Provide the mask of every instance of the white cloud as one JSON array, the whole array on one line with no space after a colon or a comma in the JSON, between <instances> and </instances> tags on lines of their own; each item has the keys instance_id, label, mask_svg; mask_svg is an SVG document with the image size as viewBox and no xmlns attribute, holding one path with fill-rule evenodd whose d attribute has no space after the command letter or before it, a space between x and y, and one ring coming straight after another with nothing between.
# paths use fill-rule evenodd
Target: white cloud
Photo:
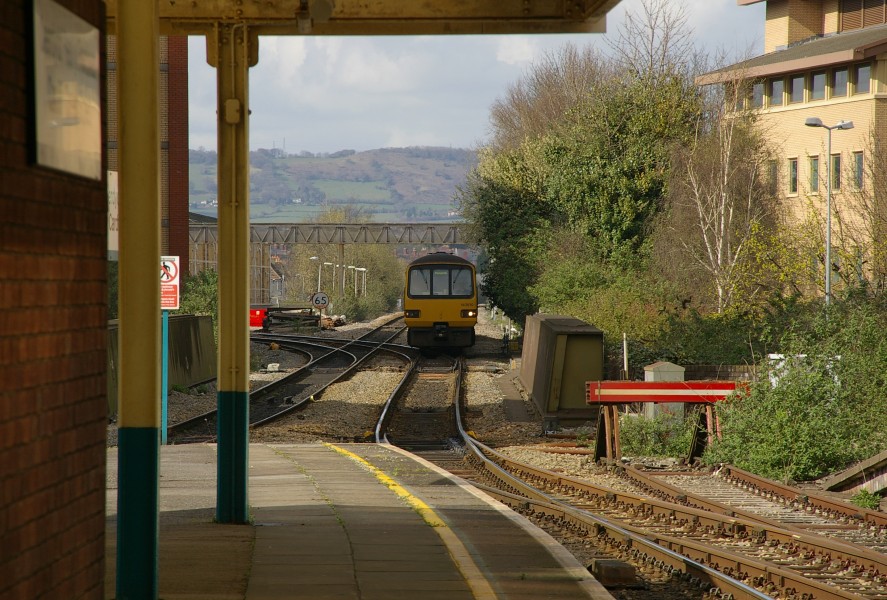
<instances>
[{"instance_id":1,"label":"white cloud","mask_svg":"<svg viewBox=\"0 0 887 600\"><path fill-rule=\"evenodd\" d=\"M555 51L569 42L581 47L591 44L604 48L604 37L597 34L567 35L332 37L260 37L259 64L250 70L251 148L281 146L285 138L288 151L330 152L346 148L361 150L391 146L428 145L470 147L488 136L490 106L546 52ZM737 7L735 0L684 0L697 43L713 50L730 43L741 52L747 47L746 38L760 37L763 30L763 5ZM205 64L203 39L191 38L190 91L191 147L215 148L215 71ZM626 9L638 12L642 0L624 0L608 15L608 36L615 38Z\"/></svg>"},{"instance_id":2,"label":"white cloud","mask_svg":"<svg viewBox=\"0 0 887 600\"><path fill-rule=\"evenodd\" d=\"M524 65L531 62L536 59L539 53L538 43L533 41L528 36L516 35L514 36L500 36L497 45L496 57L498 61L508 65Z\"/></svg>"}]
</instances>

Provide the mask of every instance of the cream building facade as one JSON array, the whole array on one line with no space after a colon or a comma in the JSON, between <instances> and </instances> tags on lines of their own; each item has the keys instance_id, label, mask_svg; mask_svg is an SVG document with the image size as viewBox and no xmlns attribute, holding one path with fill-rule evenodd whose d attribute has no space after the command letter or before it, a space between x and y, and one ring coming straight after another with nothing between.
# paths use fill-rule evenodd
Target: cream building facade
<instances>
[{"instance_id":1,"label":"cream building facade","mask_svg":"<svg viewBox=\"0 0 887 600\"><path fill-rule=\"evenodd\" d=\"M697 83L704 85L742 80L748 83L743 106L759 111L759 122L775 157L770 166L771 186L784 200L788 222L801 223L812 218L824 225L828 187L827 172L832 172L831 191L833 281L862 276L883 280L884 251L878 247L883 243L883 220L881 205L886 203L883 174L887 174L887 152L878 150L878 142L887 145L887 2L883 0L736 0L740 6L766 1L765 54L699 77ZM831 130L831 156L828 151L829 130L804 125L808 118L818 118L827 127L851 120L854 128Z\"/></svg>"}]
</instances>

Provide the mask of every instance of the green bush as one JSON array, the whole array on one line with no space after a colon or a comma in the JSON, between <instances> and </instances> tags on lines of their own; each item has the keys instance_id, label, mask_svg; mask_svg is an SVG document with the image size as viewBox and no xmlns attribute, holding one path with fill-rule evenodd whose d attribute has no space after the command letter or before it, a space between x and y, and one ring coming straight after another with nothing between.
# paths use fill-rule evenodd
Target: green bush
<instances>
[{"instance_id":1,"label":"green bush","mask_svg":"<svg viewBox=\"0 0 887 600\"><path fill-rule=\"evenodd\" d=\"M868 490L861 490L851 498L851 503L863 509L878 510L880 505L881 497L876 493L869 492Z\"/></svg>"},{"instance_id":2,"label":"green bush","mask_svg":"<svg viewBox=\"0 0 887 600\"><path fill-rule=\"evenodd\" d=\"M624 414L620 417L620 440L622 454L626 456L679 457L687 456L695 427L695 419L661 413L651 420L642 415Z\"/></svg>"},{"instance_id":3,"label":"green bush","mask_svg":"<svg viewBox=\"0 0 887 600\"><path fill-rule=\"evenodd\" d=\"M711 447L704 458L709 462L729 462L764 476L782 480L807 480L816 478L887 449L887 398L883 393L887 363L887 341L883 334L887 326L887 305L884 298L855 295L834 303L830 310L811 311L801 306L796 317L774 341L779 351L788 358L781 369L763 361L758 364L763 379L752 386L748 394L718 405L724 439Z\"/></svg>"}]
</instances>

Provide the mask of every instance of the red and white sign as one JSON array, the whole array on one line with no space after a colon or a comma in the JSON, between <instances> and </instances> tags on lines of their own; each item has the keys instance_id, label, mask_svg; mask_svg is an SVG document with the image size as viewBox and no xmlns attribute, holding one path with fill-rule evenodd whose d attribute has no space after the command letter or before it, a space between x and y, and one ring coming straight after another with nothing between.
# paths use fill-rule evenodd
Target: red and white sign
<instances>
[{"instance_id":1,"label":"red and white sign","mask_svg":"<svg viewBox=\"0 0 887 600\"><path fill-rule=\"evenodd\" d=\"M161 256L160 278L161 284L161 310L179 310L179 286L179 256Z\"/></svg>"},{"instance_id":2,"label":"red and white sign","mask_svg":"<svg viewBox=\"0 0 887 600\"><path fill-rule=\"evenodd\" d=\"M736 392L737 384L733 381L695 381L673 382L609 381L587 381L586 386L586 401L591 404L612 404L636 402L646 402L667 403L671 402L690 403L711 403L723 400L728 396Z\"/></svg>"}]
</instances>

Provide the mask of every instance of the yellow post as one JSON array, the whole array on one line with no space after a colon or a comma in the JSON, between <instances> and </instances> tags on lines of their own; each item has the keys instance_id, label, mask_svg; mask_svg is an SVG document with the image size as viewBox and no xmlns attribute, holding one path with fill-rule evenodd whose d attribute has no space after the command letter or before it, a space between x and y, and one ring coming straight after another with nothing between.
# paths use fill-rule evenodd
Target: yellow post
<instances>
[{"instance_id":1,"label":"yellow post","mask_svg":"<svg viewBox=\"0 0 887 600\"><path fill-rule=\"evenodd\" d=\"M249 212L248 81L249 67L257 63L258 40L245 25L217 24L207 47L208 60L217 70L219 285L218 439L217 521L225 523L248 523L248 408L249 386Z\"/></svg>"},{"instance_id":2,"label":"yellow post","mask_svg":"<svg viewBox=\"0 0 887 600\"><path fill-rule=\"evenodd\" d=\"M161 217L159 163L159 15L157 3L140 0L117 0L119 136L119 213L120 235L119 268L119 355L118 452L119 458L117 556L117 599L158 598L159 474L159 443L161 375L160 298L159 262L161 249L160 222Z\"/></svg>"}]
</instances>

